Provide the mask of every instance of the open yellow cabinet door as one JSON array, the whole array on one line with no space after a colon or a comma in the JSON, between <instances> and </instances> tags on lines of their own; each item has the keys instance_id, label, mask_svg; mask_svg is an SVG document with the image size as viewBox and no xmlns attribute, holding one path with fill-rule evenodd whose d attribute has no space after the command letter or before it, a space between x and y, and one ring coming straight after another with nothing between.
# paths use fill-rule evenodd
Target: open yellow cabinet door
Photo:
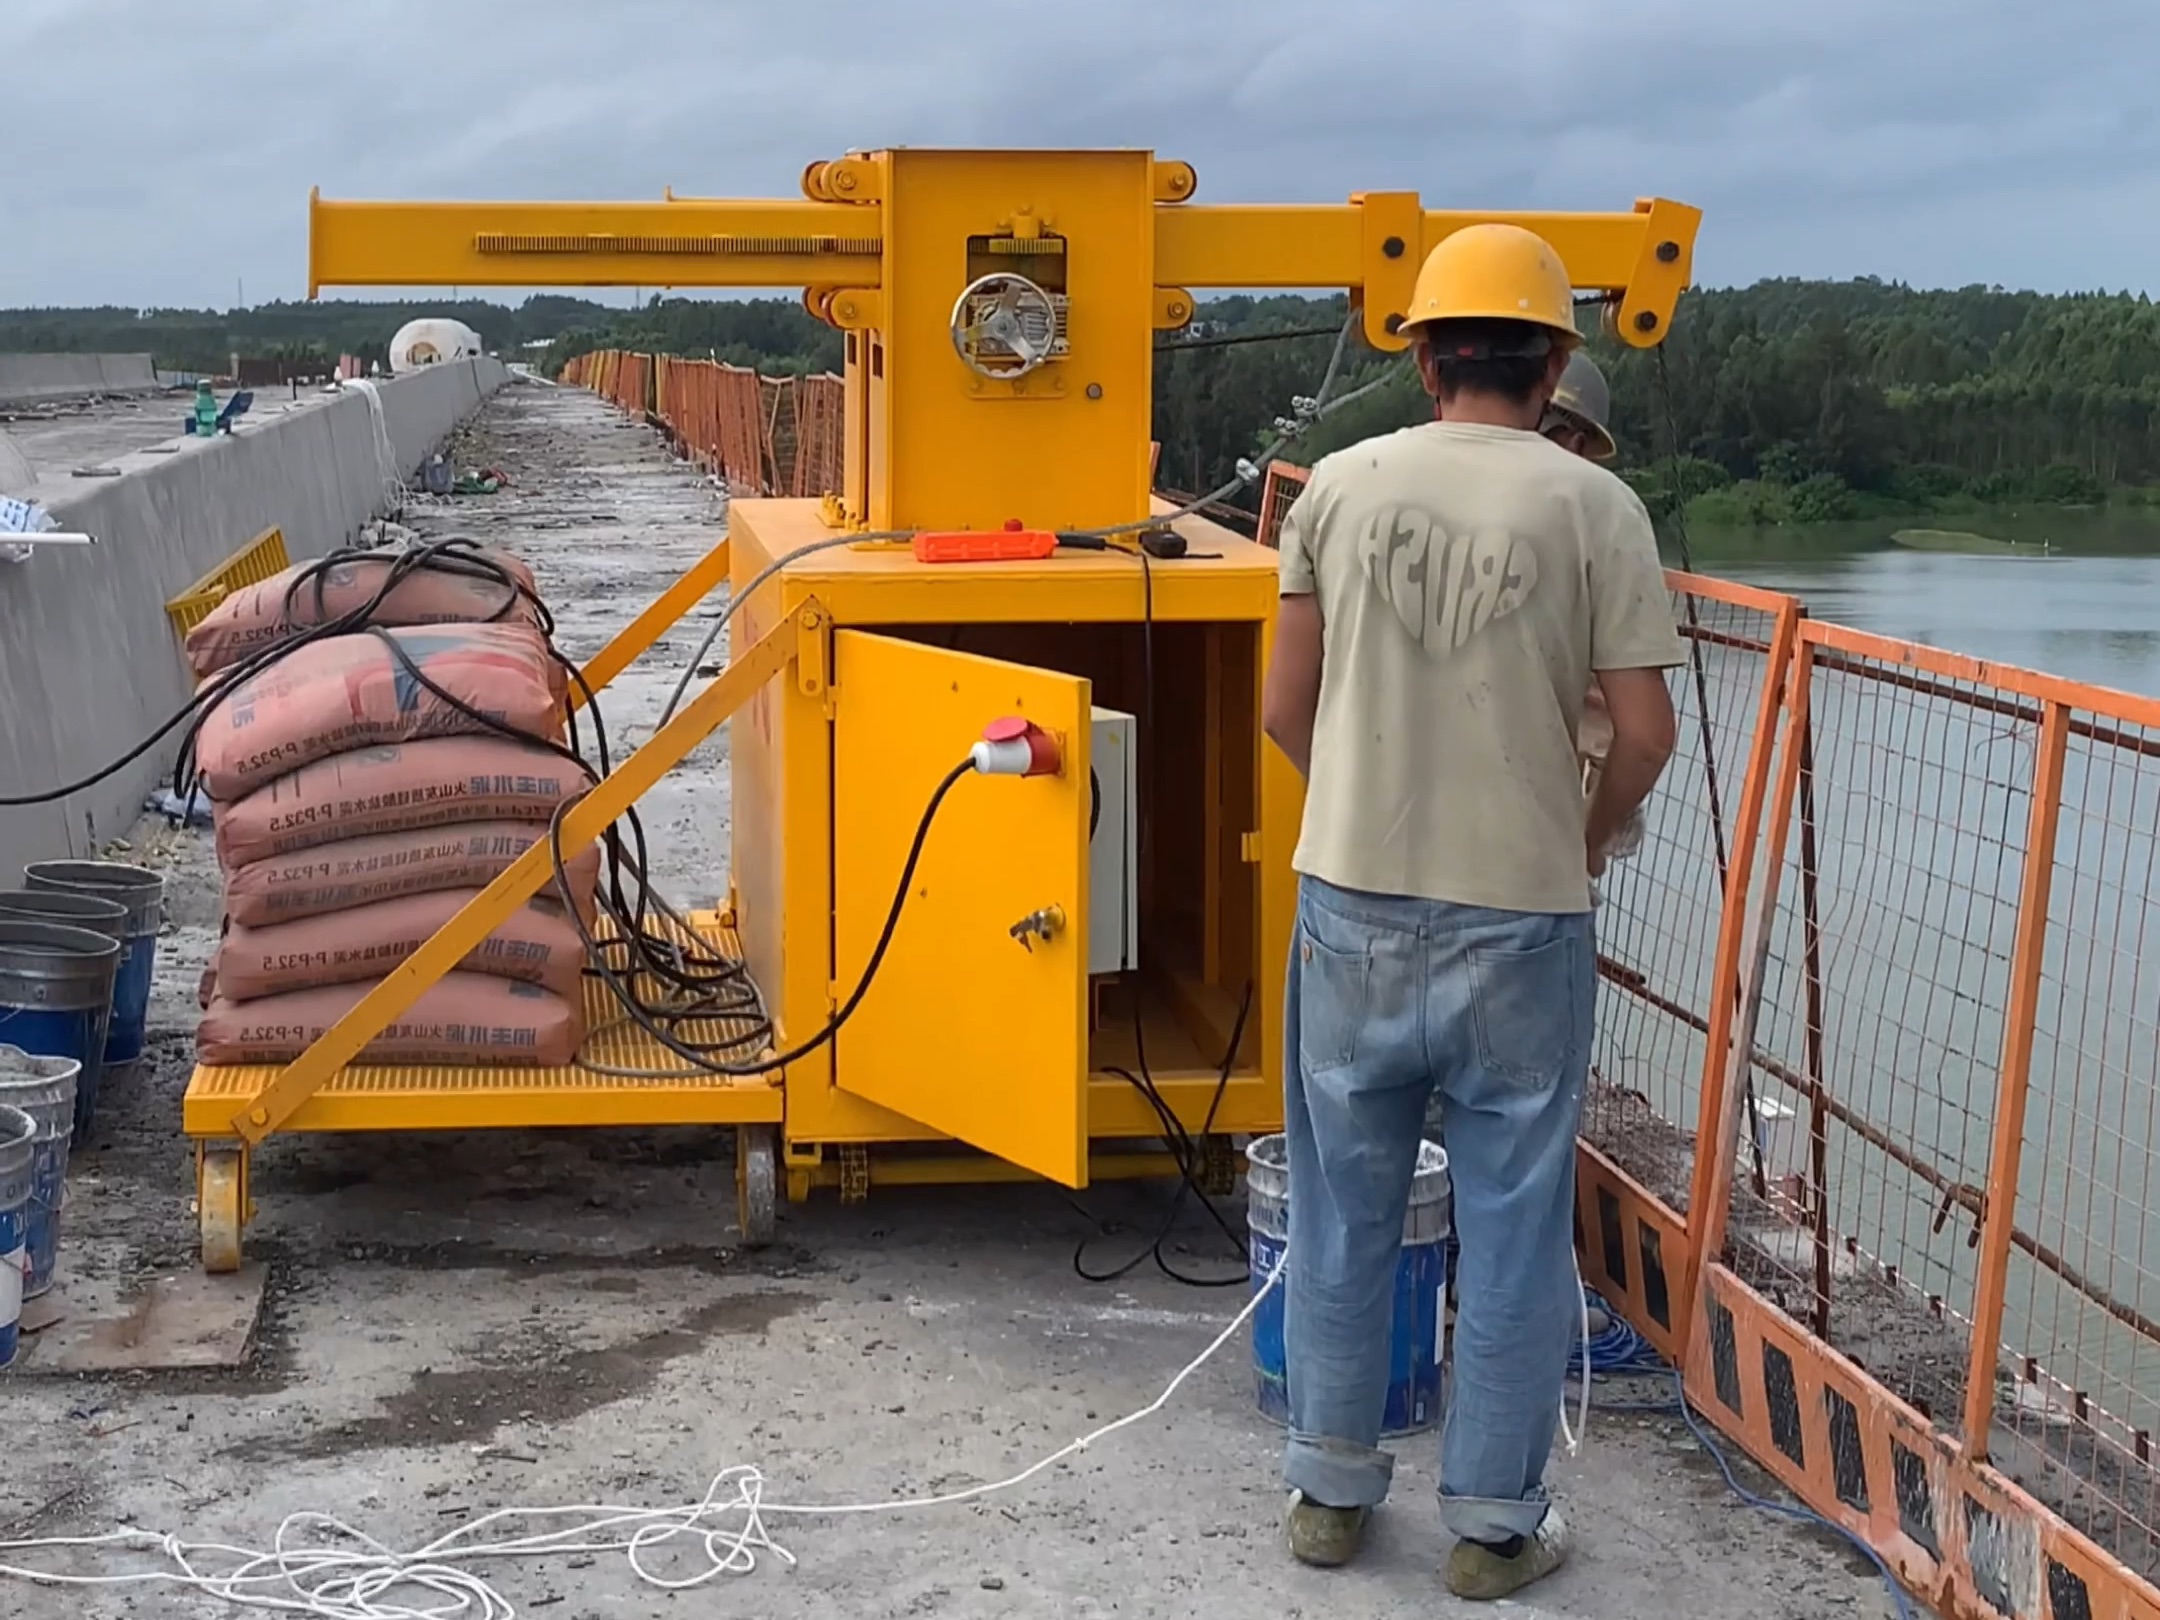
<instances>
[{"instance_id":1,"label":"open yellow cabinet door","mask_svg":"<svg viewBox=\"0 0 2160 1620\"><path fill-rule=\"evenodd\" d=\"M835 1084L937 1131L1073 1188L1087 1184L1087 923L1091 692L1086 680L859 631L834 633L833 811L836 995L844 998L856 985L880 935L912 840L936 785L1000 718L1023 717L1054 737L1063 752L1059 774L1031 777L967 775L949 792L925 843L907 902L875 982L836 1042ZM1013 931L1029 918L1047 918L1048 933Z\"/></svg>"}]
</instances>

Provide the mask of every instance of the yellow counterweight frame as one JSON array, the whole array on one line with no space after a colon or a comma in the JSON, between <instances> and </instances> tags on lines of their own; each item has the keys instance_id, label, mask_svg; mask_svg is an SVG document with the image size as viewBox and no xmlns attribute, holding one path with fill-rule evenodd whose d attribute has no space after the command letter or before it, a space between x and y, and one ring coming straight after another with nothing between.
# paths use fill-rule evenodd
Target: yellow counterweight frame
<instances>
[{"instance_id":1,"label":"yellow counterweight frame","mask_svg":"<svg viewBox=\"0 0 2160 1620\"><path fill-rule=\"evenodd\" d=\"M857 1196L873 1182L1040 1174L1066 1183L1163 1169L1163 1156L1091 1146L1160 1135L1145 1097L1108 1072L1086 965L1086 745L1098 683L1126 683L1136 637L1162 635L1184 674L1173 719L1190 812L1176 859L1193 892L1157 883L1190 919L1188 950L1159 989L1189 1041L1152 1069L1163 1099L1228 1170L1225 1137L1280 1124L1280 972L1290 925L1300 783L1258 733L1258 700L1275 602L1273 553L1211 524L1183 519L1194 558L1144 569L1130 552L1063 554L1042 562L921 566L904 549L830 548L787 565L743 607L729 666L564 818L565 853L585 846L714 729L732 717L733 877L728 903L699 921L745 952L786 1046L821 1028L855 981L925 791L989 721L1017 712L1061 736L1068 770L1061 778L962 783L929 849L879 985L840 1038L775 1077L698 1075L631 1033L609 1062L644 1079L565 1071L352 1068L359 1051L549 879L546 846L529 851L300 1057L281 1068L197 1070L183 1118L197 1142L206 1262L237 1264L251 1149L273 1131L730 1122L742 1129L745 1226L762 1223L777 1169L794 1197L824 1182ZM846 338L845 486L821 502L737 500L725 540L586 666L598 691L731 574L734 587L813 542L870 529L1084 528L1149 519L1153 335L1193 319L1196 289L1348 287L1368 342L1391 350L1423 255L1453 230L1491 219L1526 224L1554 244L1578 289L1605 296L1609 329L1637 347L1662 341L1690 272L1699 212L1663 199L1600 215L1428 211L1413 192L1365 192L1338 206L1201 206L1193 168L1140 151L856 152L805 171L802 201L412 204L311 200L311 293L327 285L792 287ZM978 276L1015 270L1058 300L1060 351L1019 377L994 377L963 363L952 336L956 295ZM981 1158L869 1155L872 1145L952 1140L982 1149ZM1039 909L1071 920L1062 932L1022 950L1006 925ZM1239 984L1251 986L1245 1037L1217 1070L1236 1016Z\"/></svg>"}]
</instances>

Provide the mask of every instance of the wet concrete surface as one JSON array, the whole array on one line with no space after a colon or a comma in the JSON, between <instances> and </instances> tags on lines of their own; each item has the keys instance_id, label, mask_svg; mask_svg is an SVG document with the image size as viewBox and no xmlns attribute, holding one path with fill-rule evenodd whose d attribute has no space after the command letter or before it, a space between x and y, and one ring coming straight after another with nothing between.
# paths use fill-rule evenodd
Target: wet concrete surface
<instances>
[{"instance_id":1,"label":"wet concrete surface","mask_svg":"<svg viewBox=\"0 0 2160 1620\"><path fill-rule=\"evenodd\" d=\"M1098 1264L1155 1223L1166 1189L883 1192L859 1207L822 1200L785 1213L777 1246L738 1251L729 1133L686 1130L275 1138L258 1157L249 1255L268 1263L268 1297L251 1360L230 1372L68 1378L0 1376L0 1537L91 1535L124 1524L265 1547L289 1513L331 1511L393 1546L419 1546L473 1516L513 1504L690 1503L725 1466L756 1463L775 1501L868 1502L997 1480L1148 1400L1222 1329L1244 1295L1179 1287L1148 1267L1100 1287L1073 1274L1076 1243ZM644 1586L614 1554L491 1567L521 1615L1000 1616L1566 1616L1584 1620L1882 1615L1875 1578L1817 1535L1743 1510L1673 1416L1600 1414L1580 1458L1559 1460L1552 1476L1577 1533L1575 1562L1516 1606L1460 1606L1443 1593L1431 1441L1410 1441L1365 1561L1333 1575L1294 1567L1277 1542L1279 1433L1258 1415L1242 1336L1152 1418L1009 1494L905 1514L775 1520L774 1533L796 1556L679 1596ZM587 655L720 536L718 492L587 395L522 386L492 403L459 459L511 473L509 492L417 509L414 526L501 541L533 562L570 652ZM124 1282L195 1264L189 1152L178 1131L196 983L219 917L207 835L145 827L132 852L169 870L174 922L162 946L152 1064L111 1097L73 1176L64 1267ZM647 824L672 894L708 902L725 879L725 750L716 742L650 805ZM32 1620L237 1613L168 1588L37 1589L0 1581L0 1613ZM625 742L644 736L708 620L699 618L616 684L605 709ZM1226 1259L1195 1224L1176 1258L1202 1271ZM53 1568L118 1570L133 1555L41 1554Z\"/></svg>"}]
</instances>

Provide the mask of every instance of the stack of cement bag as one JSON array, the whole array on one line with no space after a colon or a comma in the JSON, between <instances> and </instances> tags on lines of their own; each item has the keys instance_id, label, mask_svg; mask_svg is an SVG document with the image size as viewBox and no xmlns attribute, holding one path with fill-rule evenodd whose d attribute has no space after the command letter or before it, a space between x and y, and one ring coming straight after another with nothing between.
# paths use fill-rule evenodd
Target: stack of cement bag
<instances>
[{"instance_id":1,"label":"stack of cement bag","mask_svg":"<svg viewBox=\"0 0 2160 1620\"><path fill-rule=\"evenodd\" d=\"M568 678L546 641L523 563L475 548L455 555L490 562L407 573L368 616L368 628L295 642L305 630L338 622L382 593L395 552L365 553L296 569L232 595L188 636L188 657L201 678L283 645L288 649L233 687L196 736L195 763L212 804L227 912L223 936L203 985L198 1055L208 1065L282 1063L298 1055L533 843L548 843L550 818L593 779L585 766L532 738L562 741ZM474 1063L555 1066L571 1062L583 1038L581 936L552 882L362 1051L362 1061L390 1064ZM565 866L571 902L590 926L600 855L591 844Z\"/></svg>"}]
</instances>

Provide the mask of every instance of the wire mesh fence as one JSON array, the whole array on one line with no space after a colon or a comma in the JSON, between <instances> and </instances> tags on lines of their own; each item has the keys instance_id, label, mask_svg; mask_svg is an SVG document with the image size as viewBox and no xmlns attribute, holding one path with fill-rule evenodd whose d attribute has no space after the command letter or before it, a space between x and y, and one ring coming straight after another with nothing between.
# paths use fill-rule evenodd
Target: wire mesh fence
<instances>
[{"instance_id":1,"label":"wire mesh fence","mask_svg":"<svg viewBox=\"0 0 2160 1620\"><path fill-rule=\"evenodd\" d=\"M2160 1089L2160 964L2147 965L2144 946L2160 940L2160 705L1820 625L1803 627L1792 696L1804 714L1781 766L1792 784L1792 813L1774 832L1776 870L1749 1065L1767 1100L1741 1128L1723 1248L1735 1272L1978 1458L1984 1457L2143 1579L2160 1578L2160 1490L2150 1443L2160 1401L2160 1213L2152 1210Z\"/></svg>"},{"instance_id":2,"label":"wire mesh fence","mask_svg":"<svg viewBox=\"0 0 2160 1620\"><path fill-rule=\"evenodd\" d=\"M1686 1215L1689 1240L1924 1418L1965 1458L1985 1459L2145 1583L2160 1579L2160 1481L2152 1459L2160 1406L2160 915L2160 704L1817 624L1800 624L1790 662L1758 704L1779 645L1768 610L1674 579L1691 661L1674 679L1681 745L1649 806L1642 847L1607 873L1598 922L1603 982L1584 1135L1647 1193ZM1725 883L1748 829L1741 804L1761 772L1769 801L1754 873ZM1707 1050L1722 996L1737 1004L1731 1052ZM1715 1223L1687 1211L1692 1191L1730 1185ZM1734 1094L1723 1127L1702 1115L1710 1077ZM1745 947L1719 955L1737 908ZM1730 1157L1715 1183L1698 1175L1709 1154Z\"/></svg>"},{"instance_id":3,"label":"wire mesh fence","mask_svg":"<svg viewBox=\"0 0 2160 1620\"><path fill-rule=\"evenodd\" d=\"M2067 714L2043 946L2033 975L2031 1070L2024 1100L2014 1225L2006 1254L2001 1356L1995 1366L1990 1451L1997 1463L2142 1575L2160 1575L2160 1477L2154 1471L2153 1434L2160 1422L2160 1213L2155 1207L2160 1129L2160 957L2160 823L2160 727L2082 708Z\"/></svg>"},{"instance_id":4,"label":"wire mesh fence","mask_svg":"<svg viewBox=\"0 0 2160 1620\"><path fill-rule=\"evenodd\" d=\"M723 477L732 489L745 495L810 496L836 493L842 488L844 444L844 382L834 375L766 377L753 370L710 360L690 360L599 350L570 360L563 373L565 381L589 388L627 412L653 417L687 458Z\"/></svg>"},{"instance_id":5,"label":"wire mesh fence","mask_svg":"<svg viewBox=\"0 0 2160 1620\"><path fill-rule=\"evenodd\" d=\"M1598 1021L1582 1134L1657 1197L1679 1212L1688 1206L1722 902L1747 776L1767 770L1768 748L1758 741L1759 714L1776 624L1776 608L1709 581L1675 576L1674 602L1689 661L1671 676L1678 725L1676 749L1658 791L1644 809L1641 845L1610 864L1601 883L1597 930L1601 982Z\"/></svg>"},{"instance_id":6,"label":"wire mesh fence","mask_svg":"<svg viewBox=\"0 0 2160 1620\"><path fill-rule=\"evenodd\" d=\"M1260 544L1273 548L1279 547L1281 525L1290 508L1309 480L1309 470L1286 462L1274 461L1267 467L1262 488L1262 497L1255 535Z\"/></svg>"},{"instance_id":7,"label":"wire mesh fence","mask_svg":"<svg viewBox=\"0 0 2160 1620\"><path fill-rule=\"evenodd\" d=\"M1922 1413L1953 1429L1962 1411L1978 1271L1976 1220L1987 1182L2032 791L2033 751L1974 681L1920 679L1879 659L1811 646L1792 815L1783 848L1755 1041L1775 1105L1747 1150L1755 1166L1745 1182L1736 1178L1728 1233L1740 1273Z\"/></svg>"}]
</instances>

